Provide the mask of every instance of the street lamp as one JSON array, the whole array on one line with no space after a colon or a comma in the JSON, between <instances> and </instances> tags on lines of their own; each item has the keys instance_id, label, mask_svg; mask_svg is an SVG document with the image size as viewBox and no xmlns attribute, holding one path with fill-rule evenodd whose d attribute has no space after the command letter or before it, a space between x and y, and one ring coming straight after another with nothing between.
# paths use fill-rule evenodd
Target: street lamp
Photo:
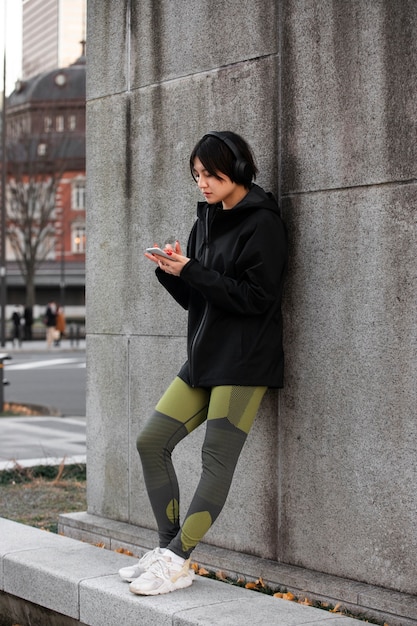
<instances>
[{"instance_id":1,"label":"street lamp","mask_svg":"<svg viewBox=\"0 0 417 626\"><path fill-rule=\"evenodd\" d=\"M6 321L5 317L6 305L6 247L6 181L7 177L6 132L6 5L4 1L4 35L3 58L3 95L2 118L2 171L1 194L1 224L0 245L1 249L0 268L0 308L1 312L0 329L0 340L1 346L5 346L6 338Z\"/></svg>"},{"instance_id":2,"label":"street lamp","mask_svg":"<svg viewBox=\"0 0 417 626\"><path fill-rule=\"evenodd\" d=\"M62 228L61 239L61 266L60 289L60 303L62 307L65 307L65 286L66 288L65 279L65 231L64 224Z\"/></svg>"},{"instance_id":3,"label":"street lamp","mask_svg":"<svg viewBox=\"0 0 417 626\"><path fill-rule=\"evenodd\" d=\"M60 243L56 247L57 253L60 249L60 297L59 302L61 307L65 307L65 290L66 286L65 273L65 227L63 222L57 221L55 223L55 229L56 241Z\"/></svg>"}]
</instances>

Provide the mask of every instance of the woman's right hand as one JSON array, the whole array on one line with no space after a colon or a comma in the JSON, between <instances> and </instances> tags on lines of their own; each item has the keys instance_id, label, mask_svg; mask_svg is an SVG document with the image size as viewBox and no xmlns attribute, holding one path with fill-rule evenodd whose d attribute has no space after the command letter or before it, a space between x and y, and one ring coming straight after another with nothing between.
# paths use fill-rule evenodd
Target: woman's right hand
<instances>
[{"instance_id":1,"label":"woman's right hand","mask_svg":"<svg viewBox=\"0 0 417 626\"><path fill-rule=\"evenodd\" d=\"M174 246L174 247L169 243L164 246L164 251L172 250L174 252L179 255L183 256L182 249L180 244L178 240L176 240ZM157 257L159 256L150 253L146 252L143 255L155 263L159 265L160 265L161 257ZM160 247L155 243L154 243L154 247Z\"/></svg>"}]
</instances>

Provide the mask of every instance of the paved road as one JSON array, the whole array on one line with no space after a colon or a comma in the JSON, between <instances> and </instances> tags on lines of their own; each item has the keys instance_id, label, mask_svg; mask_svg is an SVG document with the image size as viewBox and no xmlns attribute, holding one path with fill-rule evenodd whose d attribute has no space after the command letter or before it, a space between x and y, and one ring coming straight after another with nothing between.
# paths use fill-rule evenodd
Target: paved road
<instances>
[{"instance_id":1,"label":"paved road","mask_svg":"<svg viewBox=\"0 0 417 626\"><path fill-rule=\"evenodd\" d=\"M84 463L86 452L85 387L85 345L81 344L71 349L65 346L49 351L45 350L44 342L32 342L19 348L6 347L0 348L0 352L12 355L12 361L5 361L5 377L12 383L4 388L4 401L11 401L57 407L64 417L49 416L0 418L0 470L12 467L17 463L23 466L30 466L42 464L77 463Z\"/></svg>"},{"instance_id":2,"label":"paved road","mask_svg":"<svg viewBox=\"0 0 417 626\"><path fill-rule=\"evenodd\" d=\"M6 350L12 357L12 361L5 361L4 376L11 384L4 387L4 402L11 402L38 405L51 408L55 414L66 416L86 416L85 397L86 362L84 349L73 350L59 349L49 351L32 349L31 352L23 346L20 350Z\"/></svg>"},{"instance_id":3,"label":"paved road","mask_svg":"<svg viewBox=\"0 0 417 626\"><path fill-rule=\"evenodd\" d=\"M0 470L12 467L17 463L22 466L30 466L47 464L58 465L63 461L67 463L84 463L86 452L86 418L26 417L15 417L13 418L0 418Z\"/></svg>"}]
</instances>

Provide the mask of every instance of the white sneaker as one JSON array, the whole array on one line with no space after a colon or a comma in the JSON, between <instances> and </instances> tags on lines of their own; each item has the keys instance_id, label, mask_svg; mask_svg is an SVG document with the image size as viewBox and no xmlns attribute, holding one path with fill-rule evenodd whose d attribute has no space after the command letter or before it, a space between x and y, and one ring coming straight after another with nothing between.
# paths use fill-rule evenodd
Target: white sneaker
<instances>
[{"instance_id":1,"label":"white sneaker","mask_svg":"<svg viewBox=\"0 0 417 626\"><path fill-rule=\"evenodd\" d=\"M131 583L129 589L132 593L140 595L158 595L167 593L190 586L194 580L195 574L193 570L190 570L190 559L183 562L179 557L177 562L177 560L166 554L158 557L150 566L145 573Z\"/></svg>"},{"instance_id":2,"label":"white sneaker","mask_svg":"<svg viewBox=\"0 0 417 626\"><path fill-rule=\"evenodd\" d=\"M163 554L163 550L158 547L148 552L134 565L125 567L119 570L119 575L124 581L131 582L146 572L149 566Z\"/></svg>"}]
</instances>

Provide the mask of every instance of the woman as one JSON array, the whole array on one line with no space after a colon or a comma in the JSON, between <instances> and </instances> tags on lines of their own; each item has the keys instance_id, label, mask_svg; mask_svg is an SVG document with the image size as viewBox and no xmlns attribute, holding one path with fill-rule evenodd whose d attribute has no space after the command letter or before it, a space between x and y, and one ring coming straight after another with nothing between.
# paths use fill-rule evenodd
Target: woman
<instances>
[{"instance_id":1,"label":"woman","mask_svg":"<svg viewBox=\"0 0 417 626\"><path fill-rule=\"evenodd\" d=\"M178 242L165 248L167 257L146 253L147 258L157 264L156 277L180 305L188 310L188 358L141 432L137 442L147 489L159 530L159 546L147 554L134 566L120 569L120 577L131 582L130 589L135 594L156 595L191 586L195 574L190 568L190 554L221 512L229 490L236 464L267 387L282 387L283 366L281 300L286 261L286 237L276 200L252 182L257 172L251 149L240 136L228 131L207 133L197 144L190 157L191 173L206 200L197 204L197 219L190 234L186 255ZM170 456L176 444L205 421L206 432L202 453L203 467L200 481L183 523L180 525L178 484Z\"/></svg>"},{"instance_id":2,"label":"woman","mask_svg":"<svg viewBox=\"0 0 417 626\"><path fill-rule=\"evenodd\" d=\"M45 312L44 321L46 328L46 335L47 349L51 349L54 339L56 320L56 312L57 310L55 301L50 301L48 304Z\"/></svg>"}]
</instances>

